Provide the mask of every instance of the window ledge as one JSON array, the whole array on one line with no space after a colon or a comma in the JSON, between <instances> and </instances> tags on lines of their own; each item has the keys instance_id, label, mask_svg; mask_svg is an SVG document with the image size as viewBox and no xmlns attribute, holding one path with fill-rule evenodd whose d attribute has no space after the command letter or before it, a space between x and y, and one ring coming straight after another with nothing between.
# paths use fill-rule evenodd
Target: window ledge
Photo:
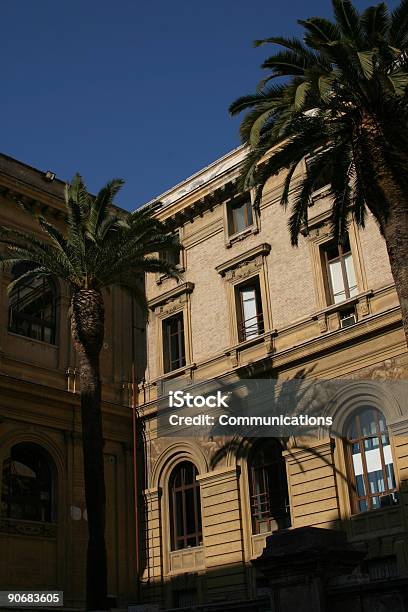
<instances>
[{"instance_id":1,"label":"window ledge","mask_svg":"<svg viewBox=\"0 0 408 612\"><path fill-rule=\"evenodd\" d=\"M231 364L233 367L237 367L239 363L239 354L246 349L259 344L264 344L265 346L266 355L270 355L272 351L273 339L277 334L276 330L271 331L269 330L255 337L248 340L243 341L228 348L224 350L224 355L230 358Z\"/></svg>"},{"instance_id":2,"label":"window ledge","mask_svg":"<svg viewBox=\"0 0 408 612\"><path fill-rule=\"evenodd\" d=\"M368 290L341 302L334 304L332 304L320 310L313 313L311 318L316 318L324 314L330 314L338 311L345 310L351 306L355 305L357 303L362 299L370 297L374 294L374 290Z\"/></svg>"},{"instance_id":3,"label":"window ledge","mask_svg":"<svg viewBox=\"0 0 408 612\"><path fill-rule=\"evenodd\" d=\"M401 509L401 502L399 499L398 503L392 504L388 506L378 507L380 508L375 508L350 515L350 521L357 521L360 519L364 519L376 516L380 516L383 514L387 514L392 511L399 510Z\"/></svg>"},{"instance_id":4,"label":"window ledge","mask_svg":"<svg viewBox=\"0 0 408 612\"><path fill-rule=\"evenodd\" d=\"M225 242L227 248L231 247L233 243L241 241L247 237L259 233L259 228L254 224L232 235L228 235Z\"/></svg>"},{"instance_id":5,"label":"window ledge","mask_svg":"<svg viewBox=\"0 0 408 612\"><path fill-rule=\"evenodd\" d=\"M196 367L196 363L191 363L179 368L171 371L161 375L155 379L151 381L154 385L164 381L179 377L183 374L190 374Z\"/></svg>"},{"instance_id":6,"label":"window ledge","mask_svg":"<svg viewBox=\"0 0 408 612\"><path fill-rule=\"evenodd\" d=\"M254 337L247 340L244 340L228 348L225 352L227 355L236 350L243 350L248 347L255 345L264 341L266 336L270 335L271 332L265 332Z\"/></svg>"},{"instance_id":7,"label":"window ledge","mask_svg":"<svg viewBox=\"0 0 408 612\"><path fill-rule=\"evenodd\" d=\"M48 538L56 539L57 531L57 527L56 523L22 520L24 519L16 519L4 517L0 517L0 533L21 536Z\"/></svg>"},{"instance_id":8,"label":"window ledge","mask_svg":"<svg viewBox=\"0 0 408 612\"><path fill-rule=\"evenodd\" d=\"M204 546L197 546L169 552L169 575L171 575L189 572L193 570L204 569L205 567L204 550Z\"/></svg>"},{"instance_id":9,"label":"window ledge","mask_svg":"<svg viewBox=\"0 0 408 612\"><path fill-rule=\"evenodd\" d=\"M174 279L174 277L167 274L164 274L160 275L160 273L156 279L156 284L159 285L163 283L165 281L170 279ZM177 265L176 268L179 273L179 274L183 274L185 271L185 267L181 265Z\"/></svg>"},{"instance_id":10,"label":"window ledge","mask_svg":"<svg viewBox=\"0 0 408 612\"><path fill-rule=\"evenodd\" d=\"M356 319L354 325L361 321L361 319L369 315L370 313L370 299L374 294L374 290L368 290L370 291L363 292L344 301L336 304L332 304L311 314L311 319L319 322L320 332L322 333L335 330L330 324L330 320L333 318L332 315L338 314L351 308L355 307ZM347 329L348 325L342 328L340 324L340 318L338 315L338 322L337 329Z\"/></svg>"},{"instance_id":11,"label":"window ledge","mask_svg":"<svg viewBox=\"0 0 408 612\"><path fill-rule=\"evenodd\" d=\"M318 200L328 196L330 193L331 189L330 184L328 184L318 189L311 194L311 198L313 202L316 200Z\"/></svg>"},{"instance_id":12,"label":"window ledge","mask_svg":"<svg viewBox=\"0 0 408 612\"><path fill-rule=\"evenodd\" d=\"M58 349L58 345L50 343L26 336L8 330L8 335L12 336L14 338L18 338L24 341L25 341L37 344L41 346L46 347L52 349Z\"/></svg>"}]
</instances>

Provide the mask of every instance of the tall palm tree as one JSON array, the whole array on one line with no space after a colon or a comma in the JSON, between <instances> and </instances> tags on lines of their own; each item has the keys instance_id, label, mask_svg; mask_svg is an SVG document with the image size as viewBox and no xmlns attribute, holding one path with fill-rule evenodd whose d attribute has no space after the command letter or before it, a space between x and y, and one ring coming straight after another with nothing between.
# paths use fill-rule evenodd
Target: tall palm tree
<instances>
[{"instance_id":1,"label":"tall palm tree","mask_svg":"<svg viewBox=\"0 0 408 612\"><path fill-rule=\"evenodd\" d=\"M126 215L114 209L112 203L123 182L119 180L109 181L94 198L88 192L80 174L65 189L65 199L67 220L66 231L62 233L42 216L36 217L44 236L44 241L14 229L0 227L0 244L5 245L5 253L0 256L4 267L12 268L19 263L24 263L27 270L9 284L8 291L23 281L40 277L53 277L68 283L71 291L71 324L72 338L79 360L84 476L89 535L87 554L87 610L107 610L107 566L105 540L105 493L101 399L101 387L99 359L104 337L104 307L103 290L115 285L120 287L135 297L145 310L145 298L138 282L139 273L158 272L175 275L175 268L159 256L166 250L178 249L175 239L166 232L165 226L154 217L152 207L146 207Z\"/></svg>"},{"instance_id":2,"label":"tall palm tree","mask_svg":"<svg viewBox=\"0 0 408 612\"><path fill-rule=\"evenodd\" d=\"M257 204L267 179L282 170L287 170L281 200L282 205L291 207L289 223L292 244L297 246L300 229L307 229L308 209L312 203L312 193L323 179L330 185L332 198L331 221L334 237L341 243L345 238L349 221L353 216L360 227L364 227L367 210L372 213L385 240L392 272L401 306L403 326L408 344L408 15L408 0L403 0L392 13L383 2L359 13L349 0L332 0L334 21L318 17L298 21L304 28L303 40L277 37L256 41L255 45L271 43L284 48L267 59L262 66L271 72L260 83L255 93L238 99L229 107L232 115L247 111L240 128L243 142L249 146L249 152L242 170L242 188L255 188ZM298 179L296 169L305 157L309 158L308 172Z\"/></svg>"}]
</instances>

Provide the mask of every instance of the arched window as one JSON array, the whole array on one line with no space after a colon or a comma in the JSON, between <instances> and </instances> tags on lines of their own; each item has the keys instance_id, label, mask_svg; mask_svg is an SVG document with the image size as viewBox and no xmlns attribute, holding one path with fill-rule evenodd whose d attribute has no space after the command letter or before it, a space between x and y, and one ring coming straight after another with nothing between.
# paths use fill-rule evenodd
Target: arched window
<instances>
[{"instance_id":1,"label":"arched window","mask_svg":"<svg viewBox=\"0 0 408 612\"><path fill-rule=\"evenodd\" d=\"M202 527L201 514L200 491L199 484L196 479L198 473L196 467L190 462L186 461L177 465L173 471L169 483L170 505L171 529L171 542L172 550L178 550L189 547L195 547L202 544Z\"/></svg>"},{"instance_id":2,"label":"arched window","mask_svg":"<svg viewBox=\"0 0 408 612\"><path fill-rule=\"evenodd\" d=\"M277 440L266 439L254 446L249 459L249 471L251 506L252 524L253 533L258 534L290 527L291 523L290 509L285 461L282 455L282 447Z\"/></svg>"},{"instance_id":3,"label":"arched window","mask_svg":"<svg viewBox=\"0 0 408 612\"><path fill-rule=\"evenodd\" d=\"M348 424L346 431L346 443L348 474L350 486L352 509L353 513L363 512L386 505L397 503L396 485L391 448L387 428L385 417L379 410L371 407L363 407L353 415Z\"/></svg>"},{"instance_id":4,"label":"arched window","mask_svg":"<svg viewBox=\"0 0 408 612\"><path fill-rule=\"evenodd\" d=\"M46 278L28 278L16 286L12 291L9 298L9 330L17 334L52 344L55 344L56 338L56 289L54 283ZM30 270L30 266L23 264L17 264L13 269L13 277L16 278L22 274Z\"/></svg>"},{"instance_id":5,"label":"arched window","mask_svg":"<svg viewBox=\"0 0 408 612\"><path fill-rule=\"evenodd\" d=\"M2 514L8 518L44 522L51 522L55 521L54 512L54 489L53 466L48 454L38 445L30 443L19 443L12 447L10 454L3 463L1 504Z\"/></svg>"}]
</instances>

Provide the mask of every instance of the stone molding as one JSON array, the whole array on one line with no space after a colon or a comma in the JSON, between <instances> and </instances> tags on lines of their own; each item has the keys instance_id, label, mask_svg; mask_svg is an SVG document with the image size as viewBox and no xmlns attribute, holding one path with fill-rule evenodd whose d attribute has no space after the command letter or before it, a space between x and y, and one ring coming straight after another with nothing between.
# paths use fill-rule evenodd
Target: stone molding
<instances>
[{"instance_id":1,"label":"stone molding","mask_svg":"<svg viewBox=\"0 0 408 612\"><path fill-rule=\"evenodd\" d=\"M235 279L239 277L243 278L251 274L262 267L263 260L262 258L270 253L271 245L267 243L263 243L219 265L215 269L220 275L228 280Z\"/></svg>"},{"instance_id":2,"label":"stone molding","mask_svg":"<svg viewBox=\"0 0 408 612\"><path fill-rule=\"evenodd\" d=\"M185 302L188 294L192 293L195 284L191 282L185 282L153 299L149 301L149 308L154 312L157 308L161 314L169 314L182 306Z\"/></svg>"}]
</instances>

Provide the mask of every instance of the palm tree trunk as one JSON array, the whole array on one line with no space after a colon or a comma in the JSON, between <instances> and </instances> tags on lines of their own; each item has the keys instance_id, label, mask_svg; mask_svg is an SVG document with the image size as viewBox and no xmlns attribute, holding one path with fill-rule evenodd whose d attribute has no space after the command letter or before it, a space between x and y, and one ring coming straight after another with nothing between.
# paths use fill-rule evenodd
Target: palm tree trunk
<instances>
[{"instance_id":1,"label":"palm tree trunk","mask_svg":"<svg viewBox=\"0 0 408 612\"><path fill-rule=\"evenodd\" d=\"M384 224L383 231L389 258L392 273L401 307L402 322L405 334L406 342L408 346L408 207L404 202L400 202L390 207L390 212L386 223Z\"/></svg>"},{"instance_id":2,"label":"palm tree trunk","mask_svg":"<svg viewBox=\"0 0 408 612\"><path fill-rule=\"evenodd\" d=\"M99 356L103 341L104 329L104 310L102 294L94 290L79 290L73 295L71 324L73 341L79 357L80 377L80 393L81 407L85 493L88 523L88 539L86 581L86 592L87 610L107 610L107 560L105 538L105 515L106 499L104 473L103 440L101 404L101 386L99 366Z\"/></svg>"},{"instance_id":3,"label":"palm tree trunk","mask_svg":"<svg viewBox=\"0 0 408 612\"><path fill-rule=\"evenodd\" d=\"M405 191L397 181L384 153L385 149L388 145L380 123L375 117L366 113L360 126L358 142L355 148L355 154L357 154L356 165L364 187L366 203L379 225L385 240L391 269L401 309L402 322L406 341L408 347L408 200ZM408 167L408 157L403 171ZM400 151L400 155L406 155L406 151Z\"/></svg>"}]
</instances>

